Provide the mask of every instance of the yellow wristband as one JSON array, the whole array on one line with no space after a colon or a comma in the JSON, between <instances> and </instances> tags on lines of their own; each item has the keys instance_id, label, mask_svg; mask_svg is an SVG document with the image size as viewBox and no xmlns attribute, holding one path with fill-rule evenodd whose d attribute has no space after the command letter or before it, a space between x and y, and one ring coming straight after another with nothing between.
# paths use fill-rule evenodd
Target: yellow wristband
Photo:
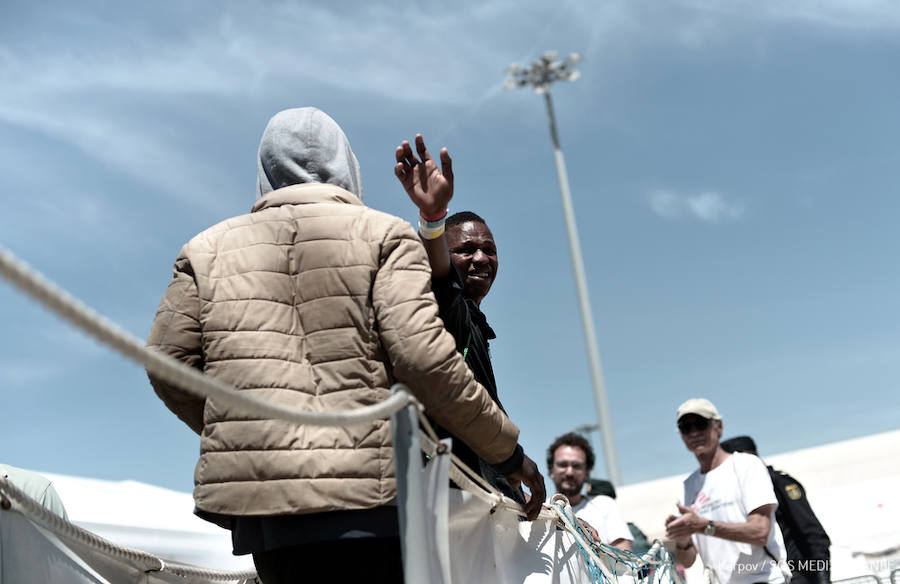
<instances>
[{"instance_id":1,"label":"yellow wristband","mask_svg":"<svg viewBox=\"0 0 900 584\"><path fill-rule=\"evenodd\" d=\"M443 235L445 231L445 227L442 223L439 228L431 229L423 229L421 224L419 230L420 236L427 240L431 240L436 239Z\"/></svg>"}]
</instances>

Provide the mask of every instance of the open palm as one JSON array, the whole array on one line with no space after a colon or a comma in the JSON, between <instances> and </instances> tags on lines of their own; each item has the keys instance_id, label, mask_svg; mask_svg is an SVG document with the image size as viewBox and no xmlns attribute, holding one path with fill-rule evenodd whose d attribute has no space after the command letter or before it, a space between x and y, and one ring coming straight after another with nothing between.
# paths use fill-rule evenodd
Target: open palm
<instances>
[{"instance_id":1,"label":"open palm","mask_svg":"<svg viewBox=\"0 0 900 584\"><path fill-rule=\"evenodd\" d=\"M453 194L453 182L452 161L446 148L441 149L440 154L441 167L439 168L425 146L423 137L419 133L415 138L417 157L413 152L409 141L404 141L396 150L396 159L395 174L400 181L410 198L424 216L440 213L446 209Z\"/></svg>"}]
</instances>

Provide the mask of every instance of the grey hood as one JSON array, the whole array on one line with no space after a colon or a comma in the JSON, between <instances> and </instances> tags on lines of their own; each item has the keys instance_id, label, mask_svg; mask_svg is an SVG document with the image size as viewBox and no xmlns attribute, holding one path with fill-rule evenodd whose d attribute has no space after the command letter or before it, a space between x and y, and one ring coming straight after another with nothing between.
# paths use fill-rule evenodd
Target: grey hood
<instances>
[{"instance_id":1,"label":"grey hood","mask_svg":"<svg viewBox=\"0 0 900 584\"><path fill-rule=\"evenodd\" d=\"M362 188L359 164L344 133L335 121L319 109L311 107L283 110L272 117L265 128L259 148L258 165L257 199L273 191L286 186L307 183L326 183L341 187L362 199Z\"/></svg>"}]
</instances>

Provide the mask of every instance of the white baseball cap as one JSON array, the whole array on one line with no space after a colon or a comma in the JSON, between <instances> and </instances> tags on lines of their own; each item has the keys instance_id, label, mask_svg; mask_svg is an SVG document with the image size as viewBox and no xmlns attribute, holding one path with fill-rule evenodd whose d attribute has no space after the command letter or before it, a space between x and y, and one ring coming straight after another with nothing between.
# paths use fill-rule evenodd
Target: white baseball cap
<instances>
[{"instance_id":1,"label":"white baseball cap","mask_svg":"<svg viewBox=\"0 0 900 584\"><path fill-rule=\"evenodd\" d=\"M690 398L678 407L676 421L689 414L694 414L707 419L722 420L722 418L714 404L708 400L703 398Z\"/></svg>"}]
</instances>

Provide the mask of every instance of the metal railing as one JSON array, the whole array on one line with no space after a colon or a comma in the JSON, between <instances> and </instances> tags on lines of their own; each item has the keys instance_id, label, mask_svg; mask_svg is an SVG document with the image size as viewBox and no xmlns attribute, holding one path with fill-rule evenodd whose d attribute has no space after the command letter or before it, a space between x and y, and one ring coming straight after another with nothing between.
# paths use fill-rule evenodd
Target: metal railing
<instances>
[{"instance_id":1,"label":"metal railing","mask_svg":"<svg viewBox=\"0 0 900 584\"><path fill-rule=\"evenodd\" d=\"M867 575L862 575L844 579L832 581L832 584L881 584L881 581L879 577L873 574L865 574Z\"/></svg>"}]
</instances>

